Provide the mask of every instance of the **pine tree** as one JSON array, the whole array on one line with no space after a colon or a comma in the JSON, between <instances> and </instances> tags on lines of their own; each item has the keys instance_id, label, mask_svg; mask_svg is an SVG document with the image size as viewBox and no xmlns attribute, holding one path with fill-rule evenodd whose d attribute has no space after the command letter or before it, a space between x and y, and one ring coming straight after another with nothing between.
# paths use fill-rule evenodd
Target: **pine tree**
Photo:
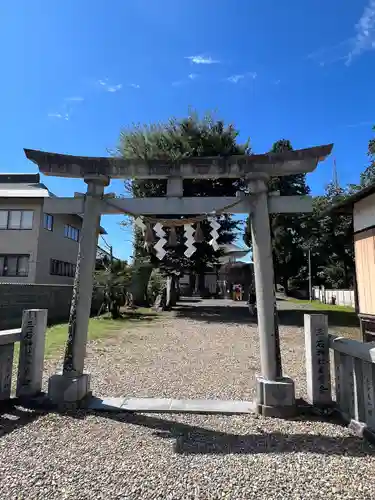
<instances>
[{"instance_id":1,"label":"pine tree","mask_svg":"<svg viewBox=\"0 0 375 500\"><path fill-rule=\"evenodd\" d=\"M222 120L216 119L213 115L209 114L200 119L198 115L193 112L186 118L180 119L172 118L166 123L157 124L146 126L138 126L122 131L120 139L119 152L122 157L129 158L178 160L189 157L222 156L229 156L250 153L249 143L237 144L238 132L232 125L226 126ZM177 247L166 247L167 253L163 260L159 261L153 252L144 248L143 236L139 230L135 230L134 247L134 253L135 261L149 260L154 267L158 266L168 274L173 270L182 271L191 271L200 277L200 290L204 285L204 275L209 266L217 264L221 253L216 251L208 244L210 227L207 221L202 221L201 226L205 238L203 242L196 244L197 250L190 259L184 256L185 246L182 227L177 229ZM184 196L234 196L238 186L232 179L184 179ZM166 196L166 180L152 180L150 181L133 181L129 187L131 192L134 197ZM238 223L229 214L220 217L221 227L218 244L230 243L235 239ZM154 214L159 218L172 218L162 214ZM173 218L178 218L180 214L175 214Z\"/></svg>"}]
</instances>

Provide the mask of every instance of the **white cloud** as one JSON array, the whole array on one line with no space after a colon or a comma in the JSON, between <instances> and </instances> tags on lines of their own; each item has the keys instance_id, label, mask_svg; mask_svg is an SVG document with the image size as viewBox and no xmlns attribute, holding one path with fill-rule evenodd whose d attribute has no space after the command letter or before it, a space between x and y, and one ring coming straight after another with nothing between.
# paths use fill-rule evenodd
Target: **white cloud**
<instances>
[{"instance_id":1,"label":"white cloud","mask_svg":"<svg viewBox=\"0 0 375 500\"><path fill-rule=\"evenodd\" d=\"M58 109L56 112L52 112L48 113L48 117L52 118L65 120L67 121L71 118L73 110L76 105L84 100L84 98L75 96L73 97L69 97L64 99L61 106L60 105Z\"/></svg>"},{"instance_id":2,"label":"white cloud","mask_svg":"<svg viewBox=\"0 0 375 500\"><path fill-rule=\"evenodd\" d=\"M109 85L108 79L103 79L105 80L100 79L102 80L98 80L98 84L103 87L105 91L112 93L114 93L122 89L122 83L114 85L110 84Z\"/></svg>"},{"instance_id":3,"label":"white cloud","mask_svg":"<svg viewBox=\"0 0 375 500\"><path fill-rule=\"evenodd\" d=\"M218 60L214 60L212 57L208 56L198 55L194 55L196 56L189 56L185 58L188 59L194 64L204 64L208 65L213 64L218 64L219 62Z\"/></svg>"},{"instance_id":4,"label":"white cloud","mask_svg":"<svg viewBox=\"0 0 375 500\"><path fill-rule=\"evenodd\" d=\"M129 86L133 88L138 89L140 88L140 85L133 83L129 84Z\"/></svg>"},{"instance_id":5,"label":"white cloud","mask_svg":"<svg viewBox=\"0 0 375 500\"><path fill-rule=\"evenodd\" d=\"M190 79L190 81L192 81L199 77L198 76L198 75L194 73L192 73L188 75L186 81L185 79L174 81L173 81L171 85L175 87L188 84Z\"/></svg>"},{"instance_id":6,"label":"white cloud","mask_svg":"<svg viewBox=\"0 0 375 500\"><path fill-rule=\"evenodd\" d=\"M348 53L346 63L348 65L350 65L354 57L358 56L365 51L375 49L375 0L370 0L368 4L365 8L362 15L359 20L355 27L356 31L356 35L353 41L353 46L352 50Z\"/></svg>"},{"instance_id":7,"label":"white cloud","mask_svg":"<svg viewBox=\"0 0 375 500\"><path fill-rule=\"evenodd\" d=\"M306 58L314 61L322 67L340 61L347 59L347 53L350 48L352 41L350 40L346 40L330 47L324 47L318 50L311 53Z\"/></svg>"},{"instance_id":8,"label":"white cloud","mask_svg":"<svg viewBox=\"0 0 375 500\"><path fill-rule=\"evenodd\" d=\"M65 112L66 113L51 112L53 113L48 113L48 117L60 119L64 119L64 120L68 121L70 116L69 117L69 113Z\"/></svg>"},{"instance_id":9,"label":"white cloud","mask_svg":"<svg viewBox=\"0 0 375 500\"><path fill-rule=\"evenodd\" d=\"M236 84L240 81L246 78L249 78L255 80L257 77L257 73L255 72L248 72L244 74L238 74L232 75L225 80L230 81L228 82Z\"/></svg>"},{"instance_id":10,"label":"white cloud","mask_svg":"<svg viewBox=\"0 0 375 500\"><path fill-rule=\"evenodd\" d=\"M233 75L227 78L228 81L235 84L239 82L240 80L244 79L245 76L242 74L236 74L238 75Z\"/></svg>"},{"instance_id":11,"label":"white cloud","mask_svg":"<svg viewBox=\"0 0 375 500\"><path fill-rule=\"evenodd\" d=\"M75 96L71 97L65 98L65 101L76 102L80 102L84 101L84 98L80 96Z\"/></svg>"},{"instance_id":12,"label":"white cloud","mask_svg":"<svg viewBox=\"0 0 375 500\"><path fill-rule=\"evenodd\" d=\"M323 67L343 60L348 67L351 64L354 58L359 56L365 51L375 50L375 0L369 0L369 1L355 27L355 35L332 46L323 48L308 55L307 58L313 60Z\"/></svg>"},{"instance_id":13,"label":"white cloud","mask_svg":"<svg viewBox=\"0 0 375 500\"><path fill-rule=\"evenodd\" d=\"M373 126L375 121L375 120L373 121L364 121L352 124L347 125L348 128L355 128L365 126Z\"/></svg>"},{"instance_id":14,"label":"white cloud","mask_svg":"<svg viewBox=\"0 0 375 500\"><path fill-rule=\"evenodd\" d=\"M122 84L116 84L118 85L109 86L105 89L109 92L116 92L120 90L121 90L122 86Z\"/></svg>"}]
</instances>

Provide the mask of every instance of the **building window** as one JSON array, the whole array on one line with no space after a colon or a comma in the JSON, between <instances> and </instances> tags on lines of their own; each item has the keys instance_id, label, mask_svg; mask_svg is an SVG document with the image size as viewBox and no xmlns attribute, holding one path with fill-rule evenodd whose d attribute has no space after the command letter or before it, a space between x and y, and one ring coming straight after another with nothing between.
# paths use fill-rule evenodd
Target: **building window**
<instances>
[{"instance_id":1,"label":"building window","mask_svg":"<svg viewBox=\"0 0 375 500\"><path fill-rule=\"evenodd\" d=\"M44 228L49 231L53 231L53 225L54 219L52 215L48 214L44 214L43 225Z\"/></svg>"},{"instance_id":2,"label":"building window","mask_svg":"<svg viewBox=\"0 0 375 500\"><path fill-rule=\"evenodd\" d=\"M0 276L19 277L27 277L29 269L29 255L0 255Z\"/></svg>"},{"instance_id":3,"label":"building window","mask_svg":"<svg viewBox=\"0 0 375 500\"><path fill-rule=\"evenodd\" d=\"M33 221L33 210L0 210L0 229L25 229L29 230L32 229Z\"/></svg>"},{"instance_id":4,"label":"building window","mask_svg":"<svg viewBox=\"0 0 375 500\"><path fill-rule=\"evenodd\" d=\"M76 265L71 263L66 262L54 259L50 259L50 275L54 275L70 277L74 277L75 273Z\"/></svg>"},{"instance_id":5,"label":"building window","mask_svg":"<svg viewBox=\"0 0 375 500\"><path fill-rule=\"evenodd\" d=\"M79 240L79 229L69 225L65 225L64 230L64 236L68 238L78 242Z\"/></svg>"}]
</instances>

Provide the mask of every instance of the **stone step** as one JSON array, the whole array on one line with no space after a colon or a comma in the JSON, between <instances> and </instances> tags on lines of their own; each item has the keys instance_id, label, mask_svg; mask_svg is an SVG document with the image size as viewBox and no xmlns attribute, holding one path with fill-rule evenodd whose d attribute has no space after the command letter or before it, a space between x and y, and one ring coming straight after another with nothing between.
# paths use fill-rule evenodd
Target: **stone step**
<instances>
[{"instance_id":1,"label":"stone step","mask_svg":"<svg viewBox=\"0 0 375 500\"><path fill-rule=\"evenodd\" d=\"M228 415L235 414L247 414L254 413L255 409L254 403L250 401L226 400L220 400L188 399L182 400L167 398L101 398L93 397L90 402L88 408L92 410L111 412L128 411L132 412L157 413L187 413L210 414L224 414Z\"/></svg>"}]
</instances>

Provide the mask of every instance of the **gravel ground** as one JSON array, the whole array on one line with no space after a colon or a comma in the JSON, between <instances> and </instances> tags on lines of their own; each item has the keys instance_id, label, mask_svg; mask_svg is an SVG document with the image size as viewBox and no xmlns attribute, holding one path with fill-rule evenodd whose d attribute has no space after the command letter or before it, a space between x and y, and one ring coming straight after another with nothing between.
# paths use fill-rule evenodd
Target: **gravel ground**
<instances>
[{"instance_id":1,"label":"gravel ground","mask_svg":"<svg viewBox=\"0 0 375 500\"><path fill-rule=\"evenodd\" d=\"M352 499L375 499L375 449L364 441L352 436L345 427L312 419L289 421L252 416L146 415L116 414L112 415L76 413L71 415L37 414L20 409L0 418L5 433L0 439L0 499L233 499L314 499L329 498ZM259 369L257 332L255 326L239 322L219 323L216 317L209 316L204 319L168 318L122 332L116 338L90 344L87 367L93 374L92 386L95 394L105 396L151 396L185 398L254 399L254 375ZM296 380L298 395L305 394L303 340L303 329L295 327L280 327L285 372ZM49 362L46 375L54 371L57 363Z\"/></svg>"}]
</instances>

